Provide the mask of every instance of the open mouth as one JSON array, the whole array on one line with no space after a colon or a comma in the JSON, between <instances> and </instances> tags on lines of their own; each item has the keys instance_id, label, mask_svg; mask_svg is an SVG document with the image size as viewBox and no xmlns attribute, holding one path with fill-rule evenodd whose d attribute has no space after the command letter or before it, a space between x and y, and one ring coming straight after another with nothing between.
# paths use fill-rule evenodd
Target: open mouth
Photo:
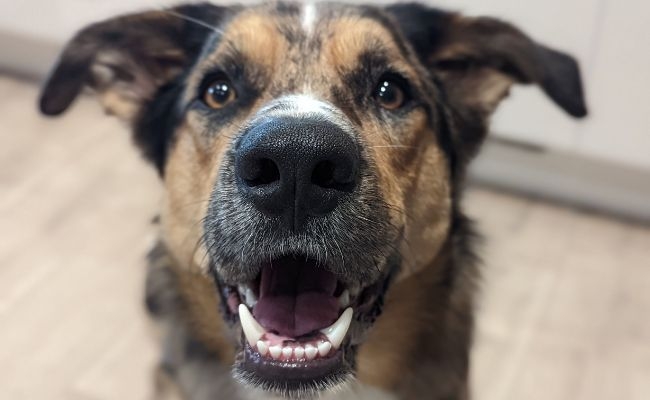
<instances>
[{"instance_id":1,"label":"open mouth","mask_svg":"<svg viewBox=\"0 0 650 400\"><path fill-rule=\"evenodd\" d=\"M346 284L339 280L336 275L315 260L303 255L291 254L270 261L261 266L258 276L251 281L234 286L219 285L226 305L226 317L234 323L239 322L242 329L242 350L239 354L235 368L235 375L245 383L286 394L297 390L304 392L309 390L316 391L345 382L351 375L354 363L354 345L362 339L357 337L363 325L369 325L379 313L384 284L366 286Z\"/></svg>"}]
</instances>

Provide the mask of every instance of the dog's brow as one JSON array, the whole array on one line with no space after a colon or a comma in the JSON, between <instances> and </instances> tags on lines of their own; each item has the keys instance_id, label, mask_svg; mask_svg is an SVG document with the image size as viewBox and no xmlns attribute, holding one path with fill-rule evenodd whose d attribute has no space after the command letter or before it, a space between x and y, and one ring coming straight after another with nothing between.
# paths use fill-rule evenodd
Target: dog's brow
<instances>
[{"instance_id":1,"label":"dog's brow","mask_svg":"<svg viewBox=\"0 0 650 400\"><path fill-rule=\"evenodd\" d=\"M316 4L311 1L303 5L301 17L301 23L303 28L307 34L310 34L313 30L316 22L317 14Z\"/></svg>"}]
</instances>

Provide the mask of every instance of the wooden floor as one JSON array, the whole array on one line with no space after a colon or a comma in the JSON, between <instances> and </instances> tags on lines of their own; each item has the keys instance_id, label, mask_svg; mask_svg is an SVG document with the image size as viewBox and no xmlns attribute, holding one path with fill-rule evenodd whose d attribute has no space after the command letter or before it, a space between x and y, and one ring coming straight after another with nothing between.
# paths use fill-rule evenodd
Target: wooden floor
<instances>
[{"instance_id":1,"label":"wooden floor","mask_svg":"<svg viewBox=\"0 0 650 400\"><path fill-rule=\"evenodd\" d=\"M35 114L36 87L0 76L0 281L0 399L69 399L73 400L146 399L151 397L151 370L158 356L142 306L143 257L154 235L150 222L160 196L157 178L130 147L130 139L116 121L103 117L94 102L80 101L68 115L59 119L46 119ZM473 383L476 400L650 400L650 229L488 189L471 188L465 206L486 235L484 281L474 358Z\"/></svg>"}]
</instances>

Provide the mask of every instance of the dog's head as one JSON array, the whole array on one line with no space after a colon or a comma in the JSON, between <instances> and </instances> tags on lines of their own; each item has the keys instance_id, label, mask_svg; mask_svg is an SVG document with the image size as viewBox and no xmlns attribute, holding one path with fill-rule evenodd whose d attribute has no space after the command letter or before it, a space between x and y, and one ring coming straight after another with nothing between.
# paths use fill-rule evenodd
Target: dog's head
<instances>
[{"instance_id":1,"label":"dog's head","mask_svg":"<svg viewBox=\"0 0 650 400\"><path fill-rule=\"evenodd\" d=\"M161 174L166 190L162 216L163 239L181 265L199 268L215 281L215 295L221 298L223 316L234 334L240 336L234 374L247 384L291 394L314 392L342 382L354 373L356 351L382 309L384 295L392 282L429 267L448 237L455 210L456 193L467 163L477 151L486 134L488 119L513 83L537 83L554 102L577 118L586 114L577 64L571 57L538 44L509 24L491 18L470 18L414 4L377 7L319 3L311 4L280 3L243 8L198 4L116 18L85 28L69 43L45 87L41 101L42 112L52 115L65 111L84 86L92 88L108 111L132 125L135 141ZM401 343L385 343L399 350Z\"/></svg>"}]
</instances>

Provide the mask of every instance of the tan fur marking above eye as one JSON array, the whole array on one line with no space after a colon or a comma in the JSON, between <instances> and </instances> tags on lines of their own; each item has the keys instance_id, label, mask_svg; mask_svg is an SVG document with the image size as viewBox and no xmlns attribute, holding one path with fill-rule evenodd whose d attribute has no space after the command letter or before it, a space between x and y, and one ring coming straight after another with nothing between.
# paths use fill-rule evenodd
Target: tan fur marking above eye
<instances>
[{"instance_id":1,"label":"tan fur marking above eye","mask_svg":"<svg viewBox=\"0 0 650 400\"><path fill-rule=\"evenodd\" d=\"M188 80L188 87L198 87L206 74L213 71L215 67L224 56L240 56L245 59L237 61L244 62L252 66L249 70L260 72L264 75L271 76L277 65L281 64L282 57L286 57L287 45L285 38L278 30L277 22L267 16L252 12L245 12L233 20L226 28L216 49L200 63ZM189 90L185 96L185 102L190 101L193 95Z\"/></svg>"},{"instance_id":2,"label":"tan fur marking above eye","mask_svg":"<svg viewBox=\"0 0 650 400\"><path fill-rule=\"evenodd\" d=\"M267 16L256 13L246 13L241 16L236 18L228 27L224 36L225 49L234 48L251 62L269 69L273 69L278 63L278 58L281 54L281 50L286 47L286 40L279 32L274 20ZM220 51L216 51L215 56L220 56Z\"/></svg>"},{"instance_id":3,"label":"tan fur marking above eye","mask_svg":"<svg viewBox=\"0 0 650 400\"><path fill-rule=\"evenodd\" d=\"M358 64L358 56L371 49L379 50L378 45L381 49L397 54L398 50L390 34L379 24L371 19L354 17L346 17L332 21L329 26L329 30L332 34L324 53L330 63L338 69L348 69Z\"/></svg>"}]
</instances>

